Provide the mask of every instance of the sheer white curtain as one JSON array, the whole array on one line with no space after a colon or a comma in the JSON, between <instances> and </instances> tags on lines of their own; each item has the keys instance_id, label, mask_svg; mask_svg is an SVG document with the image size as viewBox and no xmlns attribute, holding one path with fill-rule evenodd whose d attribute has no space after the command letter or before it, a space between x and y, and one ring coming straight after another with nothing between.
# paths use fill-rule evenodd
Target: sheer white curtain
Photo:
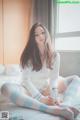
<instances>
[{"instance_id":1,"label":"sheer white curtain","mask_svg":"<svg viewBox=\"0 0 80 120\"><path fill-rule=\"evenodd\" d=\"M68 51L66 50L70 51L68 50L73 51L80 51L80 4L67 4L63 5L61 4L57 4L57 28L56 33L57 33L56 35L55 46L57 50Z\"/></svg>"}]
</instances>

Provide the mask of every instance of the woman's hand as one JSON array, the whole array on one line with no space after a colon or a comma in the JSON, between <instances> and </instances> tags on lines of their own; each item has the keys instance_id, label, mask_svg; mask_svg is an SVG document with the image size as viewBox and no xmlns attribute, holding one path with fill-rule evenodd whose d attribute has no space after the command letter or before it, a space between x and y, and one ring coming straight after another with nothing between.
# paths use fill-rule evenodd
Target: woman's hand
<instances>
[{"instance_id":1,"label":"woman's hand","mask_svg":"<svg viewBox=\"0 0 80 120\"><path fill-rule=\"evenodd\" d=\"M48 105L53 105L53 99L52 98L48 96L45 96L41 98L40 101L41 102Z\"/></svg>"},{"instance_id":2,"label":"woman's hand","mask_svg":"<svg viewBox=\"0 0 80 120\"><path fill-rule=\"evenodd\" d=\"M46 85L46 89L45 87L41 92L42 95L45 96L50 96L51 94L51 89L49 84L47 87Z\"/></svg>"},{"instance_id":3,"label":"woman's hand","mask_svg":"<svg viewBox=\"0 0 80 120\"><path fill-rule=\"evenodd\" d=\"M52 98L53 97L47 96L45 96L41 98L40 101L41 102L48 105L59 105L59 102Z\"/></svg>"}]
</instances>

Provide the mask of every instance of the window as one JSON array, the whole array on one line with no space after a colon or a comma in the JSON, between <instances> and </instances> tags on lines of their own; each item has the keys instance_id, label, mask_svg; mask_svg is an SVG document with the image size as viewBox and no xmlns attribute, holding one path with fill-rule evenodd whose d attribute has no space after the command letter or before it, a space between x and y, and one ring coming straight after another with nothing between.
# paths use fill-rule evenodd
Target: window
<instances>
[{"instance_id":1,"label":"window","mask_svg":"<svg viewBox=\"0 0 80 120\"><path fill-rule=\"evenodd\" d=\"M57 7L57 18L56 31L55 46L56 49L59 50L80 50L80 4L59 4L58 2Z\"/></svg>"}]
</instances>

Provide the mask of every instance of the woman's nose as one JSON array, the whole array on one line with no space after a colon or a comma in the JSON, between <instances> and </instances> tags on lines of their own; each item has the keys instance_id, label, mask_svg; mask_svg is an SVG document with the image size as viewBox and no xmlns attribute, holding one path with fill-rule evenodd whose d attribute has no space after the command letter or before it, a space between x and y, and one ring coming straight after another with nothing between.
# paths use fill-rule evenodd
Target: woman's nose
<instances>
[{"instance_id":1,"label":"woman's nose","mask_svg":"<svg viewBox=\"0 0 80 120\"><path fill-rule=\"evenodd\" d=\"M41 39L43 39L43 35L41 33L40 38Z\"/></svg>"}]
</instances>

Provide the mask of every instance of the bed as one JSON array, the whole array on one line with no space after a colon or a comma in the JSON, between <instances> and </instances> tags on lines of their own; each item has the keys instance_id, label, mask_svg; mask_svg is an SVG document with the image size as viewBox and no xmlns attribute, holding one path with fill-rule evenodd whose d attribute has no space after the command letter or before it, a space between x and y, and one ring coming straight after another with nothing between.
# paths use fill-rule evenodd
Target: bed
<instances>
[{"instance_id":1,"label":"bed","mask_svg":"<svg viewBox=\"0 0 80 120\"><path fill-rule=\"evenodd\" d=\"M66 120L64 118L57 116L55 116L48 114L38 111L24 108L18 107L12 104L8 104L4 105L6 104L1 104L0 107L1 111L5 111L4 110L9 112L9 117L10 119L8 120L46 120L44 119L49 120Z\"/></svg>"},{"instance_id":2,"label":"bed","mask_svg":"<svg viewBox=\"0 0 80 120\"><path fill-rule=\"evenodd\" d=\"M1 113L5 111L9 113L9 119L7 120L67 120L65 118L58 116L56 116L42 112L30 109L29 109L22 107L15 106L14 104L7 102L9 103L4 102L6 103L0 103L0 115L3 114ZM79 114L77 118L74 119L76 120L80 120L80 116ZM1 118L0 120L2 120Z\"/></svg>"},{"instance_id":3,"label":"bed","mask_svg":"<svg viewBox=\"0 0 80 120\"><path fill-rule=\"evenodd\" d=\"M49 120L66 120L65 118L58 116L53 115L46 113L30 109L22 107L15 106L15 105L10 102L11 101L4 99L6 98L2 96L0 92L0 120L2 120L2 113L6 112L7 113L9 114L9 119L4 119L7 120L46 120L44 119ZM1 65L0 66L0 89L1 87L5 82L9 82L19 84L21 84L21 81L20 77L21 79L20 73L21 71L19 69L19 65L8 65L5 69L5 66ZM80 120L80 114L74 119L76 120Z\"/></svg>"}]
</instances>

